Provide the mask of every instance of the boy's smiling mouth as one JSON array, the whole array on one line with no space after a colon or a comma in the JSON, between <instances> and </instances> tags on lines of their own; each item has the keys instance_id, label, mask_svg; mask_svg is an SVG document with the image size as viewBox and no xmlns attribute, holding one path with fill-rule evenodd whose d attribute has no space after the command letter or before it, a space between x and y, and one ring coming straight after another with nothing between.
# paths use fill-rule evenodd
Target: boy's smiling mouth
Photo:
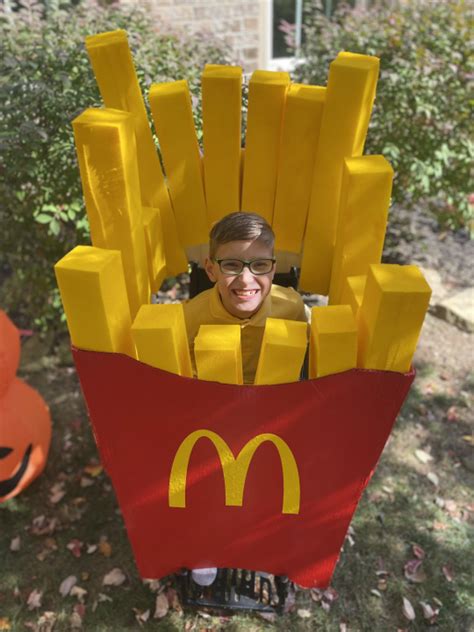
<instances>
[{"instance_id":1,"label":"boy's smiling mouth","mask_svg":"<svg viewBox=\"0 0 474 632\"><path fill-rule=\"evenodd\" d=\"M236 295L239 298L251 298L255 296L259 291L259 289L232 289L232 293Z\"/></svg>"}]
</instances>

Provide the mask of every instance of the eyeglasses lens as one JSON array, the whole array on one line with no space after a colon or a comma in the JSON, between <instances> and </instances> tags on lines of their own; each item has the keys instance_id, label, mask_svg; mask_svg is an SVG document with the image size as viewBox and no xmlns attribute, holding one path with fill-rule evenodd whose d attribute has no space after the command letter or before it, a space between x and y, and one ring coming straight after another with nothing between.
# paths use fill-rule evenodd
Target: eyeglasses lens
<instances>
[{"instance_id":1,"label":"eyeglasses lens","mask_svg":"<svg viewBox=\"0 0 474 632\"><path fill-rule=\"evenodd\" d=\"M226 274L233 275L240 275L246 263L240 260L228 259L224 259L219 261L221 271ZM273 260L269 259L258 259L249 263L248 266L251 272L256 275L267 274L272 270L273 264Z\"/></svg>"}]
</instances>

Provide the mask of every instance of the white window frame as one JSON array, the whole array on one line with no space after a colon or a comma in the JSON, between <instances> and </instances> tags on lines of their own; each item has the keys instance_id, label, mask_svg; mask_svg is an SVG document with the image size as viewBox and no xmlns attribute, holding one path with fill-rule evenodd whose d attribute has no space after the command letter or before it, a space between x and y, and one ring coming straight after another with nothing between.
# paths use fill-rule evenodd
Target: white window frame
<instances>
[{"instance_id":1,"label":"white window frame","mask_svg":"<svg viewBox=\"0 0 474 632\"><path fill-rule=\"evenodd\" d=\"M301 44L303 8L303 0L295 0L295 27L296 49L296 56L273 58L273 0L267 0L266 4L268 5L266 19L266 54L265 67L270 70L277 70L289 72L293 71L298 63L302 61L299 52Z\"/></svg>"}]
</instances>

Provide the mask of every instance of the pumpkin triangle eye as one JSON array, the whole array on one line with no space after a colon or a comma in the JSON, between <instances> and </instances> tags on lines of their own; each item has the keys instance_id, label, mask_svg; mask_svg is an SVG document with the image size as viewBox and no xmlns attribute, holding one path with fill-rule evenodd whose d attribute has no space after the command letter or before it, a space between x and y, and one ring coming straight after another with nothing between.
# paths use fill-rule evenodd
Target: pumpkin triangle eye
<instances>
[{"instance_id":1,"label":"pumpkin triangle eye","mask_svg":"<svg viewBox=\"0 0 474 632\"><path fill-rule=\"evenodd\" d=\"M6 458L13 450L13 448L7 447L0 447L0 459Z\"/></svg>"}]
</instances>

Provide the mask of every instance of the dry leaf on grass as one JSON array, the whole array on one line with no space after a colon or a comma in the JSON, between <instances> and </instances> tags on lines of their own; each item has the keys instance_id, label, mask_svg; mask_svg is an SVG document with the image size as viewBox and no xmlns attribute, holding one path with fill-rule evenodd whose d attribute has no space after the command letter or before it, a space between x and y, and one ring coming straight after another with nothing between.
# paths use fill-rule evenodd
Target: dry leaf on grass
<instances>
[{"instance_id":1,"label":"dry leaf on grass","mask_svg":"<svg viewBox=\"0 0 474 632\"><path fill-rule=\"evenodd\" d=\"M27 601L27 606L29 610L40 608L43 594L42 592L37 590L38 589L34 589L29 595Z\"/></svg>"},{"instance_id":2,"label":"dry leaf on grass","mask_svg":"<svg viewBox=\"0 0 474 632\"><path fill-rule=\"evenodd\" d=\"M71 575L67 577L61 582L59 589L59 593L64 597L66 597L70 593L72 588L74 587L77 582L77 577L73 575Z\"/></svg>"},{"instance_id":3,"label":"dry leaf on grass","mask_svg":"<svg viewBox=\"0 0 474 632\"><path fill-rule=\"evenodd\" d=\"M0 631L4 631L11 630L11 626L10 621L7 617L0 617Z\"/></svg>"},{"instance_id":4,"label":"dry leaf on grass","mask_svg":"<svg viewBox=\"0 0 474 632\"><path fill-rule=\"evenodd\" d=\"M84 476L80 478L80 486L81 488L85 488L89 487L93 485L95 481L91 478Z\"/></svg>"},{"instance_id":5,"label":"dry leaf on grass","mask_svg":"<svg viewBox=\"0 0 474 632\"><path fill-rule=\"evenodd\" d=\"M95 602L93 603L92 608L92 612L95 612L99 604L100 603L107 602L111 602L113 601L111 597L102 593L99 593Z\"/></svg>"},{"instance_id":6,"label":"dry leaf on grass","mask_svg":"<svg viewBox=\"0 0 474 632\"><path fill-rule=\"evenodd\" d=\"M425 551L418 545L413 543L412 548L412 549L414 556L420 560L423 560L425 557Z\"/></svg>"},{"instance_id":7,"label":"dry leaf on grass","mask_svg":"<svg viewBox=\"0 0 474 632\"><path fill-rule=\"evenodd\" d=\"M79 603L83 603L87 594L88 591L79 586L75 585L76 586L73 586L70 592L70 596L75 596L78 600Z\"/></svg>"},{"instance_id":8,"label":"dry leaf on grass","mask_svg":"<svg viewBox=\"0 0 474 632\"><path fill-rule=\"evenodd\" d=\"M114 568L108 573L104 577L102 583L105 586L119 586L123 584L126 580L126 576L120 568Z\"/></svg>"},{"instance_id":9,"label":"dry leaf on grass","mask_svg":"<svg viewBox=\"0 0 474 632\"><path fill-rule=\"evenodd\" d=\"M21 538L20 536L16 536L11 540L10 545L10 551L15 552L19 551L21 547Z\"/></svg>"},{"instance_id":10,"label":"dry leaf on grass","mask_svg":"<svg viewBox=\"0 0 474 632\"><path fill-rule=\"evenodd\" d=\"M35 632L52 632L57 621L58 616L55 612L49 611L45 611L38 619L35 630Z\"/></svg>"},{"instance_id":11,"label":"dry leaf on grass","mask_svg":"<svg viewBox=\"0 0 474 632\"><path fill-rule=\"evenodd\" d=\"M297 612L297 614L300 618L305 619L310 618L311 616L311 611L307 609L298 609Z\"/></svg>"},{"instance_id":12,"label":"dry leaf on grass","mask_svg":"<svg viewBox=\"0 0 474 632\"><path fill-rule=\"evenodd\" d=\"M162 593L157 596L155 604L155 610L153 618L158 619L165 617L168 612L169 608L169 604L168 599L164 593Z\"/></svg>"},{"instance_id":13,"label":"dry leaf on grass","mask_svg":"<svg viewBox=\"0 0 474 632\"><path fill-rule=\"evenodd\" d=\"M403 597L403 603L402 612L405 617L410 621L414 621L416 617L414 609L411 603L407 598Z\"/></svg>"},{"instance_id":14,"label":"dry leaf on grass","mask_svg":"<svg viewBox=\"0 0 474 632\"><path fill-rule=\"evenodd\" d=\"M452 422L456 422L459 421L459 415L457 407L453 405L448 409L446 417L448 421Z\"/></svg>"},{"instance_id":15,"label":"dry leaf on grass","mask_svg":"<svg viewBox=\"0 0 474 632\"><path fill-rule=\"evenodd\" d=\"M66 492L64 488L65 483L61 481L56 483L51 487L49 496L49 500L52 504L56 504L60 502L64 496L65 496Z\"/></svg>"},{"instance_id":16,"label":"dry leaf on grass","mask_svg":"<svg viewBox=\"0 0 474 632\"><path fill-rule=\"evenodd\" d=\"M426 579L426 575L422 567L422 560L418 559L412 559L407 562L404 567L404 572L405 578L414 583L423 583Z\"/></svg>"},{"instance_id":17,"label":"dry leaf on grass","mask_svg":"<svg viewBox=\"0 0 474 632\"><path fill-rule=\"evenodd\" d=\"M454 578L454 571L453 567L449 564L447 564L442 566L442 571L444 576L448 582L452 582Z\"/></svg>"},{"instance_id":18,"label":"dry leaf on grass","mask_svg":"<svg viewBox=\"0 0 474 632\"><path fill-rule=\"evenodd\" d=\"M91 554L95 552L98 548L98 546L94 544L88 544L86 550L87 554Z\"/></svg>"},{"instance_id":19,"label":"dry leaf on grass","mask_svg":"<svg viewBox=\"0 0 474 632\"><path fill-rule=\"evenodd\" d=\"M72 553L74 557L79 558L81 555L81 551L83 546L83 542L82 542L76 538L75 538L69 542L66 547Z\"/></svg>"},{"instance_id":20,"label":"dry leaf on grass","mask_svg":"<svg viewBox=\"0 0 474 632\"><path fill-rule=\"evenodd\" d=\"M436 487L440 486L439 485L439 478L437 474L433 472L429 472L427 475L428 480Z\"/></svg>"},{"instance_id":21,"label":"dry leaf on grass","mask_svg":"<svg viewBox=\"0 0 474 632\"><path fill-rule=\"evenodd\" d=\"M146 622L147 622L150 616L150 610L142 611L136 608L133 608L133 613L134 611L136 621L137 621L141 628Z\"/></svg>"},{"instance_id":22,"label":"dry leaf on grass","mask_svg":"<svg viewBox=\"0 0 474 632\"><path fill-rule=\"evenodd\" d=\"M112 547L110 543L108 541L106 536L101 536L98 547L100 553L105 557L110 557L112 554Z\"/></svg>"},{"instance_id":23,"label":"dry leaf on grass","mask_svg":"<svg viewBox=\"0 0 474 632\"><path fill-rule=\"evenodd\" d=\"M433 460L433 458L430 454L423 450L419 449L415 450L415 454L419 461L425 464Z\"/></svg>"},{"instance_id":24,"label":"dry leaf on grass","mask_svg":"<svg viewBox=\"0 0 474 632\"><path fill-rule=\"evenodd\" d=\"M103 469L102 465L98 464L90 464L84 468L84 472L89 475L93 477L97 477L98 476L102 473Z\"/></svg>"},{"instance_id":25,"label":"dry leaf on grass","mask_svg":"<svg viewBox=\"0 0 474 632\"><path fill-rule=\"evenodd\" d=\"M424 618L428 620L430 624L435 624L436 620L439 613L439 608L433 608L430 604L426 602L420 601L420 605L422 609Z\"/></svg>"}]
</instances>

